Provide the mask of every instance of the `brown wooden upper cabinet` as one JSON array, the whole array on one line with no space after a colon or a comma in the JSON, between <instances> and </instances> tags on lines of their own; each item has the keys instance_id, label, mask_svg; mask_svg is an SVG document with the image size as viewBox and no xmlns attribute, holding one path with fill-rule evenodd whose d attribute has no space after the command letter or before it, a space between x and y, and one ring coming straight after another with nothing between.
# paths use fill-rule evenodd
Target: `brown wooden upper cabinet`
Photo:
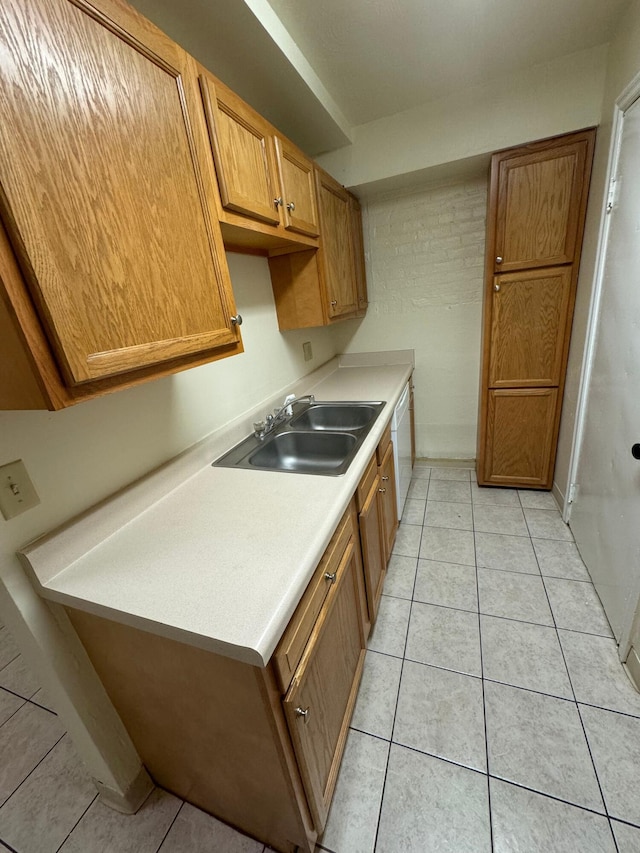
<instances>
[{"instance_id":1,"label":"brown wooden upper cabinet","mask_svg":"<svg viewBox=\"0 0 640 853\"><path fill-rule=\"evenodd\" d=\"M219 218L225 243L229 248L272 250L316 246L319 229L312 162L290 142L278 135L276 129L231 90L204 68L200 67L200 88L219 188Z\"/></svg>"},{"instance_id":2,"label":"brown wooden upper cabinet","mask_svg":"<svg viewBox=\"0 0 640 853\"><path fill-rule=\"evenodd\" d=\"M573 262L581 226L580 213L584 192L585 168L592 155L592 142L584 135L566 137L565 143L525 146L515 155L501 158L498 167L498 183L496 205L495 272L503 272L569 263Z\"/></svg>"},{"instance_id":3,"label":"brown wooden upper cabinet","mask_svg":"<svg viewBox=\"0 0 640 853\"><path fill-rule=\"evenodd\" d=\"M0 106L0 212L4 229L0 237L0 275L4 289L0 323L14 328L12 349L0 343L3 360L22 374L23 392L1 396L3 407L61 407L124 385L242 351L235 306L215 209L215 180L202 117L195 64L187 54L132 9L115 0L42 0L36 4L18 0L0 6L0 45L3 57Z\"/></svg>"},{"instance_id":4,"label":"brown wooden upper cabinet","mask_svg":"<svg viewBox=\"0 0 640 853\"><path fill-rule=\"evenodd\" d=\"M367 301L360 207L356 199L328 174L316 167L316 183L320 228L319 249L270 256L269 263L279 328L285 330L327 325L343 319L361 317L366 313Z\"/></svg>"},{"instance_id":5,"label":"brown wooden upper cabinet","mask_svg":"<svg viewBox=\"0 0 640 853\"><path fill-rule=\"evenodd\" d=\"M326 172L316 169L316 179L321 228L322 243L319 259L320 269L327 301L328 318L332 319L346 315L354 315L358 308L358 300L353 242L351 228L350 197L346 190Z\"/></svg>"},{"instance_id":6,"label":"brown wooden upper cabinet","mask_svg":"<svg viewBox=\"0 0 640 853\"><path fill-rule=\"evenodd\" d=\"M275 136L275 147L280 179L281 193L279 202L283 209L285 229L312 237L317 237L319 233L319 224L314 183L314 163L290 142L282 137Z\"/></svg>"},{"instance_id":7,"label":"brown wooden upper cabinet","mask_svg":"<svg viewBox=\"0 0 640 853\"><path fill-rule=\"evenodd\" d=\"M364 316L368 306L368 297L366 279L363 230L361 206L357 198L349 193L350 231L353 249L355 278L358 310L358 316Z\"/></svg>"},{"instance_id":8,"label":"brown wooden upper cabinet","mask_svg":"<svg viewBox=\"0 0 640 853\"><path fill-rule=\"evenodd\" d=\"M596 132L590 129L500 152L492 157L488 216L483 329L483 359L481 383L477 459L478 484L550 489L552 483L590 174Z\"/></svg>"}]
</instances>

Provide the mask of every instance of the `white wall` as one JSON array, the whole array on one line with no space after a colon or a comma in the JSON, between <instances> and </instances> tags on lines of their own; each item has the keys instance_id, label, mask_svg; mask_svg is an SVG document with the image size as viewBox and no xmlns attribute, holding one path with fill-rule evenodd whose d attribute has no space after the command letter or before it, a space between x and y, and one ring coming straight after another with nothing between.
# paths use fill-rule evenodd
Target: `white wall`
<instances>
[{"instance_id":1,"label":"white wall","mask_svg":"<svg viewBox=\"0 0 640 853\"><path fill-rule=\"evenodd\" d=\"M92 678L82 651L42 599L36 595L15 556L15 549L53 528L172 457L223 424L329 360L336 352L332 328L282 333L278 331L267 262L262 258L229 254L228 259L237 306L245 321L242 327L245 352L239 355L81 404L61 412L0 412L0 465L22 457L41 499L41 505L8 522L0 518L0 624L4 621L15 636L27 662L47 689L94 777L115 789L122 780L109 775L114 755L119 755L126 779L136 775L126 747L117 747L123 738L99 685ZM314 360L303 362L302 341L312 341Z\"/></svg>"},{"instance_id":2,"label":"white wall","mask_svg":"<svg viewBox=\"0 0 640 853\"><path fill-rule=\"evenodd\" d=\"M487 85L479 86L455 93L446 98L354 128L354 144L319 157L319 163L346 186L359 187L371 182L444 164L599 123L606 64L607 47L599 46L506 76Z\"/></svg>"},{"instance_id":3,"label":"white wall","mask_svg":"<svg viewBox=\"0 0 640 853\"><path fill-rule=\"evenodd\" d=\"M605 187L612 129L612 121L615 101L625 87L640 70L640 0L634 0L628 7L618 26L616 34L610 45L603 101L601 109L602 119L598 131L579 279L559 441L557 453L554 490L566 496L569 484L571 453L584 352L585 340L594 280L598 234L604 207Z\"/></svg>"},{"instance_id":4,"label":"white wall","mask_svg":"<svg viewBox=\"0 0 640 853\"><path fill-rule=\"evenodd\" d=\"M449 185L389 195L366 203L363 212L369 303L365 320L346 323L336 329L340 348L343 352L411 348L415 350L416 443L418 457L475 458L476 440L487 184L486 175Z\"/></svg>"}]
</instances>

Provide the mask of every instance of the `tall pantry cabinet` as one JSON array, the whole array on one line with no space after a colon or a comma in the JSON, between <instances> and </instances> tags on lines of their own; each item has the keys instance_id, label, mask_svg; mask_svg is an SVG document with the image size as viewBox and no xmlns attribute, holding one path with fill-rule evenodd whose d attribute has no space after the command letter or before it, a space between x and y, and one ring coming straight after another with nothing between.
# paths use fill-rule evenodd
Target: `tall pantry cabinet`
<instances>
[{"instance_id":1,"label":"tall pantry cabinet","mask_svg":"<svg viewBox=\"0 0 640 853\"><path fill-rule=\"evenodd\" d=\"M575 295L595 135L594 128L495 153L492 157L487 228L487 245L483 315L483 336L477 462L478 484L549 489L552 484Z\"/></svg>"}]
</instances>

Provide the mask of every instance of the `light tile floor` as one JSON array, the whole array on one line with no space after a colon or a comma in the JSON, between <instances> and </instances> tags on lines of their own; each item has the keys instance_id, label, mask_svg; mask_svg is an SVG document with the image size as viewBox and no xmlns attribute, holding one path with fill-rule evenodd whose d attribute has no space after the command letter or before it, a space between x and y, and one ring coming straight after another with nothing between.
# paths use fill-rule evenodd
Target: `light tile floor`
<instances>
[{"instance_id":1,"label":"light tile floor","mask_svg":"<svg viewBox=\"0 0 640 853\"><path fill-rule=\"evenodd\" d=\"M430 468L418 462L391 563L377 622L369 643L364 674L331 813L318 849L338 853L428 853L432 851L518 853L638 853L640 849L640 699L617 660L615 641L571 535L548 493L477 488L467 468ZM103 807L56 715L23 663L7 629L0 627L0 852L33 853L262 853L268 849L158 788L136 816L122 816Z\"/></svg>"}]
</instances>

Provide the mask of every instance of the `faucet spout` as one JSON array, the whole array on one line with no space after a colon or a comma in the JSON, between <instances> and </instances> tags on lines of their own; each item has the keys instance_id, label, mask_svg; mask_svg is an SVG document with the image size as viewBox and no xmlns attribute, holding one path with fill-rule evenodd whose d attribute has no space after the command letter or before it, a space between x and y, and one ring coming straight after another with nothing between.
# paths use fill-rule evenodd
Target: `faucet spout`
<instances>
[{"instance_id":1,"label":"faucet spout","mask_svg":"<svg viewBox=\"0 0 640 853\"><path fill-rule=\"evenodd\" d=\"M285 421L288 417L292 416L292 410L291 408L294 404L307 401L311 404L315 403L315 397L312 393L298 397L294 397L290 395L286 398L282 406L274 410L274 414L267 414L264 421L259 421L254 424L254 433L256 437L262 439L272 431L276 426Z\"/></svg>"}]
</instances>

